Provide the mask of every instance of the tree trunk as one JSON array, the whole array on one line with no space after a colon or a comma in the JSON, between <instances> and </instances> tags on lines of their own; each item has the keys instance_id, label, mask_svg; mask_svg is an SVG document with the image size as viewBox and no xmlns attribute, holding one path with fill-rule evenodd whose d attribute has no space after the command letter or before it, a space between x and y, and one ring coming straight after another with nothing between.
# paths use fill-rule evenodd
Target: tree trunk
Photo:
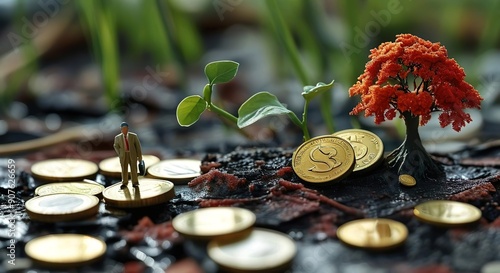
<instances>
[{"instance_id":1,"label":"tree trunk","mask_svg":"<svg viewBox=\"0 0 500 273\"><path fill-rule=\"evenodd\" d=\"M419 123L419 117L416 117L409 113L403 113L406 129L406 136L401 146L396 149L387 157L386 161L390 169L394 170L399 175L404 174L408 174L414 177L417 181L417 183L423 179L436 179L444 176L445 175L442 167L436 163L426 151L422 144L418 131Z\"/></svg>"}]
</instances>

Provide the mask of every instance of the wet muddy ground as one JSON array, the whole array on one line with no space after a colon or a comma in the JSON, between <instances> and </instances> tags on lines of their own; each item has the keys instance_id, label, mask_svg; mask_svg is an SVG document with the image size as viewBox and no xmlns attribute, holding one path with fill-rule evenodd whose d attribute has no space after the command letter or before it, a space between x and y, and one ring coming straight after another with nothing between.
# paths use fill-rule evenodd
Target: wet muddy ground
<instances>
[{"instance_id":1,"label":"wet muddy ground","mask_svg":"<svg viewBox=\"0 0 500 273\"><path fill-rule=\"evenodd\" d=\"M399 184L396 176L382 166L368 173L355 174L335 183L324 186L313 185L300 180L291 169L291 156L294 149L278 148L239 148L227 153L207 153L202 156L204 174L185 185L176 185L176 198L170 202L145 209L119 210L101 205L99 214L95 219L66 223L47 224L30 221L24 209L24 201L31 197L38 182L29 173L30 160L20 161L15 190L15 198L9 198L6 180L6 168L2 169L3 181L1 185L3 215L15 214L15 227L4 218L1 223L2 251L6 250L11 229L15 230L17 258L21 262L25 257L23 246L31 239L44 234L77 232L99 236L105 240L108 246L108 251L104 260L97 264L78 269L74 272L101 272L139 269L150 273L155 268L166 268L170 266L187 266L208 272L217 272L217 267L205 256L204 245L184 240L171 228L170 220L180 213L201 207L214 206L235 206L248 208L257 214L257 226L270 228L286 233L296 240L299 251L289 272L395 272L479 272L485 264L500 259L500 197L498 193L500 185L500 148L496 144L445 155L434 155L435 159L443 164L447 175L445 180L417 181L416 187L406 187ZM404 245L389 252L373 252L344 246L336 237L336 228L347 221L364 217L386 217L402 222L409 228L409 237ZM450 199L469 203L481 209L483 217L478 224L459 228L440 228L419 222L412 214L413 205L432 199ZM99 174L95 179L104 185L116 182ZM35 266L35 272L56 272ZM154 263L145 262L143 257L151 257Z\"/></svg>"}]
</instances>

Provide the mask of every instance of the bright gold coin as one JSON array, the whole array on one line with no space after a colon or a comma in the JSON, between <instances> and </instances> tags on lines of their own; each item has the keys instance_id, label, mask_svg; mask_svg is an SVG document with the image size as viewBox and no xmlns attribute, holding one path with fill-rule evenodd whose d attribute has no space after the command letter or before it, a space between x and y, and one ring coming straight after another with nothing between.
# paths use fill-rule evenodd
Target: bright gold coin
<instances>
[{"instance_id":1,"label":"bright gold coin","mask_svg":"<svg viewBox=\"0 0 500 273\"><path fill-rule=\"evenodd\" d=\"M466 203L446 200L435 200L431 201L427 201L414 207L414 214L419 220L435 225L448 227L465 225L477 222L482 216L481 210L474 206Z\"/></svg>"},{"instance_id":2,"label":"bright gold coin","mask_svg":"<svg viewBox=\"0 0 500 273\"><path fill-rule=\"evenodd\" d=\"M187 183L201 174L200 168L201 164L201 160L187 159L170 159L168 160L164 160L150 167L147 172L148 176L154 177L155 178L166 179L175 183Z\"/></svg>"},{"instance_id":3,"label":"bright gold coin","mask_svg":"<svg viewBox=\"0 0 500 273\"><path fill-rule=\"evenodd\" d=\"M132 183L128 183L128 187L121 189L122 182L116 183L106 188L103 192L104 199L107 205L120 208L134 208L155 205L167 202L175 197L174 184L169 181L157 179L143 178L139 178L139 187L133 187Z\"/></svg>"},{"instance_id":4,"label":"bright gold coin","mask_svg":"<svg viewBox=\"0 0 500 273\"><path fill-rule=\"evenodd\" d=\"M97 196L101 195L102 191L104 190L104 186L94 182L88 182L82 181L80 182L61 182L45 184L40 186L36 188L35 193L36 195L41 196L59 193L77 193Z\"/></svg>"},{"instance_id":5,"label":"bright gold coin","mask_svg":"<svg viewBox=\"0 0 500 273\"><path fill-rule=\"evenodd\" d=\"M184 236L192 239L205 240L222 237L226 238L240 238L248 234L255 222L256 218L255 214L249 210L235 207L213 207L211 208L203 208L184 213L181 214L174 218L172 223L175 230Z\"/></svg>"},{"instance_id":6,"label":"bright gold coin","mask_svg":"<svg viewBox=\"0 0 500 273\"><path fill-rule=\"evenodd\" d=\"M226 272L283 272L291 266L291 263L296 254L297 250L295 243L289 236L269 229L255 228L248 236L240 240L232 240L214 239L209 243L207 248L208 256Z\"/></svg>"},{"instance_id":7,"label":"bright gold coin","mask_svg":"<svg viewBox=\"0 0 500 273\"><path fill-rule=\"evenodd\" d=\"M52 235L47 235L36 238L28 242L25 246L25 252L34 261L45 266L52 267L73 267L87 265L97 261L106 253L106 245L104 241L90 236L79 234L54 234Z\"/></svg>"},{"instance_id":8,"label":"bright gold coin","mask_svg":"<svg viewBox=\"0 0 500 273\"><path fill-rule=\"evenodd\" d=\"M384 146L382 140L375 134L371 132L366 130L356 129L350 129L337 132L332 135L340 137L348 141L352 145L355 155L356 161L356 165L353 171L355 172L360 171L366 170L379 164L383 158Z\"/></svg>"},{"instance_id":9,"label":"bright gold coin","mask_svg":"<svg viewBox=\"0 0 500 273\"><path fill-rule=\"evenodd\" d=\"M98 211L99 199L94 196L84 194L68 193L59 193L50 195L38 196L28 200L25 204L26 210L31 220L43 222L51 222L70 221L88 218L96 215Z\"/></svg>"},{"instance_id":10,"label":"bright gold coin","mask_svg":"<svg viewBox=\"0 0 500 273\"><path fill-rule=\"evenodd\" d=\"M305 181L313 183L323 183L341 179L350 174L355 166L355 158L354 151L350 143L342 138L333 136L320 136L311 139L305 142L297 148L292 157L292 166L296 174Z\"/></svg>"},{"instance_id":11,"label":"bright gold coin","mask_svg":"<svg viewBox=\"0 0 500 273\"><path fill-rule=\"evenodd\" d=\"M32 175L36 178L43 180L52 181L73 181L82 180L85 178L92 178L96 174L98 170L98 166L94 163L90 161L79 159L62 158L60 159L51 159L38 162L32 165L31 170Z\"/></svg>"},{"instance_id":12,"label":"bright gold coin","mask_svg":"<svg viewBox=\"0 0 500 273\"><path fill-rule=\"evenodd\" d=\"M408 231L405 225L399 222L390 219L378 218L380 219L368 218L348 222L340 226L337 230L337 235L340 240L346 244L352 246L372 250L385 250L397 247L404 243L408 236Z\"/></svg>"},{"instance_id":13,"label":"bright gold coin","mask_svg":"<svg viewBox=\"0 0 500 273\"><path fill-rule=\"evenodd\" d=\"M399 176L399 181L402 185L409 186L415 186L416 184L416 179L412 176L407 174L403 174Z\"/></svg>"},{"instance_id":14,"label":"bright gold coin","mask_svg":"<svg viewBox=\"0 0 500 273\"><path fill-rule=\"evenodd\" d=\"M119 157L113 157L102 160L99 164L99 167L100 171L103 175L113 177L117 177L117 178L121 177L121 166L119 161ZM159 162L160 160L159 158L153 155L143 155L142 159L143 158L146 168L148 168L153 165ZM129 165L128 170L130 173L130 167Z\"/></svg>"}]
</instances>

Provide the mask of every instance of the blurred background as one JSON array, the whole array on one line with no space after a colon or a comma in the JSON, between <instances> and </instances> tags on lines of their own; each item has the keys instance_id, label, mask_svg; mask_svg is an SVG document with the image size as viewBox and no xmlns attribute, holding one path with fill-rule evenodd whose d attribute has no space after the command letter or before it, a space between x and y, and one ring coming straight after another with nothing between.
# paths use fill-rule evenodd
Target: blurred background
<instances>
[{"instance_id":1,"label":"blurred background","mask_svg":"<svg viewBox=\"0 0 500 273\"><path fill-rule=\"evenodd\" d=\"M0 0L0 154L19 154L41 149L46 153L67 153L82 157L111 149L112 136L118 134L121 120L131 123L131 130L138 133L144 146L164 156L215 151L224 152L238 145L260 145L293 146L302 142L302 132L285 117L276 116L265 119L240 132L210 112L205 112L197 123L187 128L178 125L175 113L178 103L188 95L201 94L206 81L203 69L208 62L227 59L241 63L236 78L227 84L217 85L213 97L216 104L237 116L237 108L253 94L260 91L270 91L300 117L304 101L301 95L303 86L336 80L333 90L321 98L313 101L309 109L309 125L312 137L348 128L363 128L376 132L384 141L387 151L397 147L404 136L404 125L398 120L375 126L372 118L353 117L348 114L360 98L348 98L348 90L363 71L371 49L386 41L393 41L398 33L410 33L446 46L449 54L465 69L467 79L484 97L482 111L469 111L474 121L457 133L450 128L440 129L436 118L420 130L427 149L432 152L446 152L500 138L500 25L498 18L500 1L444 0L399 0L377 1L343 0L189 0L16 0Z\"/></svg>"}]
</instances>

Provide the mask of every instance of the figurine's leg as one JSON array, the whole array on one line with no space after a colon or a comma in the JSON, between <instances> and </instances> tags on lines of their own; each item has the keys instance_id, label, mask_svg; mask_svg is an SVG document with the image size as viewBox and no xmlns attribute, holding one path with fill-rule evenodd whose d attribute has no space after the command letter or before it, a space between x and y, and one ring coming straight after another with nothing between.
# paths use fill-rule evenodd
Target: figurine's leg
<instances>
[{"instance_id":1,"label":"figurine's leg","mask_svg":"<svg viewBox=\"0 0 500 273\"><path fill-rule=\"evenodd\" d=\"M122 187L126 187L128 184L128 167L130 160L128 153L126 155L125 153L124 159L121 166L122 168Z\"/></svg>"},{"instance_id":2,"label":"figurine's leg","mask_svg":"<svg viewBox=\"0 0 500 273\"><path fill-rule=\"evenodd\" d=\"M130 159L130 162L131 178L133 186L137 186L139 184L138 179L137 161L138 160Z\"/></svg>"}]
</instances>

